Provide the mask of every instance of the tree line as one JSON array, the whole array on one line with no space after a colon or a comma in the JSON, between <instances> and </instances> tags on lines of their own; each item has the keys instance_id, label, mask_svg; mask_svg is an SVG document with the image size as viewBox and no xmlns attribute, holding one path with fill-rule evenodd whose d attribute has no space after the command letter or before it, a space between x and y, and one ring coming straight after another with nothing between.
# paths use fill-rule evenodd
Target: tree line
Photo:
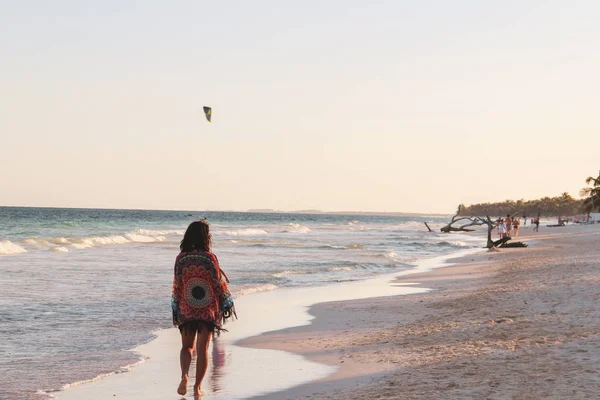
<instances>
[{"instance_id":1,"label":"tree line","mask_svg":"<svg viewBox=\"0 0 600 400\"><path fill-rule=\"evenodd\" d=\"M532 200L506 200L502 202L486 203L479 203L467 206L463 204L459 205L457 215L464 216L482 215L497 216L501 216L512 215L518 212L518 216L525 216L532 217L538 214L549 217L556 216L573 216L590 212L596 212L600 210L600 173L597 177L588 176L585 181L588 187L581 189L580 194L584 199L575 199L566 192L557 197L544 197L540 199Z\"/></svg>"},{"instance_id":2,"label":"tree line","mask_svg":"<svg viewBox=\"0 0 600 400\"><path fill-rule=\"evenodd\" d=\"M584 213L584 205L585 199L576 199L564 191L560 196L552 197L544 197L540 199L532 200L506 200L501 202L487 203L480 203L466 206L462 203L459 207L459 214L465 216L476 215L504 216L511 214L518 213L519 216L535 217L538 213L544 216L572 216Z\"/></svg>"}]
</instances>

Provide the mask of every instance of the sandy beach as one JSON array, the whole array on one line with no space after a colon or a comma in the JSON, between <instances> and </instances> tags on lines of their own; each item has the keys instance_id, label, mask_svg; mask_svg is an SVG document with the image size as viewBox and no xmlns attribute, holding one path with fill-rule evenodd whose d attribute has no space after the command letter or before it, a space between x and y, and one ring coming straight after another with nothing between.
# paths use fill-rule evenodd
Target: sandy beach
<instances>
[{"instance_id":1,"label":"sandy beach","mask_svg":"<svg viewBox=\"0 0 600 400\"><path fill-rule=\"evenodd\" d=\"M600 297L600 274L598 270L600 225L553 228L542 227L538 235L524 228L521 239L531 247L513 249L464 251L461 258L452 255L423 261L412 270L368 280L326 286L259 293L241 298L238 304L241 318L211 349L211 363L205 384L208 399L586 399L600 399L600 313L596 310ZM157 339L135 350L147 360L129 372L113 375L51 394L60 400L81 399L182 399L174 393L178 377L178 359L179 335L176 329L160 330Z\"/></svg>"},{"instance_id":2,"label":"sandy beach","mask_svg":"<svg viewBox=\"0 0 600 400\"><path fill-rule=\"evenodd\" d=\"M243 296L235 300L240 319L227 326L230 331L213 340L209 351L210 365L203 386L207 398L228 400L249 398L267 393L272 393L323 379L335 373L339 367L316 362L290 351L242 347L237 343L246 338L256 337L265 332L275 332L284 328L311 324L312 316L307 312L309 305L332 301L343 301L351 299L366 299L378 296L392 296L422 293L428 289L408 284L391 285L390 281L398 273L382 275L369 279L313 287L282 289ZM146 400L183 399L174 392L180 376L179 362L180 336L177 328L158 330L156 340L134 348L132 352L145 360L132 368L123 368L121 373L109 373L93 379L69 385L63 390L45 393L60 400L97 399L115 398L122 400ZM425 270L441 265L448 256L440 256L413 267L418 270ZM190 380L187 399L192 399L192 380ZM195 363L192 363L191 376L195 374Z\"/></svg>"},{"instance_id":3,"label":"sandy beach","mask_svg":"<svg viewBox=\"0 0 600 400\"><path fill-rule=\"evenodd\" d=\"M397 282L414 283L434 290L427 293L318 304L309 309L315 319L308 325L269 333L243 340L244 346L282 350L302 355L310 360L339 367L337 372L323 379L282 392L256 397L260 399L538 399L600 399L600 314L597 307L600 300L600 225L553 228L541 227L540 233L532 233L530 227L521 230L521 239L530 244L529 248L504 249L497 252L481 251L474 255L452 261L456 265L399 278Z\"/></svg>"}]
</instances>

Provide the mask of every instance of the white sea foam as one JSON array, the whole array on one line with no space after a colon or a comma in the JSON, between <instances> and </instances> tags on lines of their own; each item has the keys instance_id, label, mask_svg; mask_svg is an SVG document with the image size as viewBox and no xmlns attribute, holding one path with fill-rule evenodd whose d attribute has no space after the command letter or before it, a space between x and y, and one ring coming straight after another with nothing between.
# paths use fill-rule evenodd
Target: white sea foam
<instances>
[{"instance_id":1,"label":"white sea foam","mask_svg":"<svg viewBox=\"0 0 600 400\"><path fill-rule=\"evenodd\" d=\"M165 240L165 236L150 236L133 233L127 233L129 234L125 234L125 236L129 241L137 243L146 243L161 242Z\"/></svg>"},{"instance_id":2,"label":"white sea foam","mask_svg":"<svg viewBox=\"0 0 600 400\"><path fill-rule=\"evenodd\" d=\"M249 236L266 235L269 233L268 232L262 229L248 228L244 229L241 229L233 231L228 231L224 232L225 235L230 236Z\"/></svg>"},{"instance_id":3,"label":"white sea foam","mask_svg":"<svg viewBox=\"0 0 600 400\"><path fill-rule=\"evenodd\" d=\"M353 231L363 231L367 229L362 225L361 226L361 222L357 220L355 220L353 221L347 222L346 224L342 226L344 228L342 229Z\"/></svg>"},{"instance_id":4,"label":"white sea foam","mask_svg":"<svg viewBox=\"0 0 600 400\"><path fill-rule=\"evenodd\" d=\"M82 242L87 244L98 245L121 244L125 244L131 242L121 235L112 235L105 237L97 237L83 238Z\"/></svg>"},{"instance_id":5,"label":"white sea foam","mask_svg":"<svg viewBox=\"0 0 600 400\"><path fill-rule=\"evenodd\" d=\"M235 296L241 296L260 292L271 291L277 289L277 286L273 284L259 284L255 285L251 284L243 285L237 287L232 287L232 291Z\"/></svg>"},{"instance_id":6,"label":"white sea foam","mask_svg":"<svg viewBox=\"0 0 600 400\"><path fill-rule=\"evenodd\" d=\"M29 238L22 240L22 243L30 245L36 245L37 243L37 239L33 238Z\"/></svg>"},{"instance_id":7,"label":"white sea foam","mask_svg":"<svg viewBox=\"0 0 600 400\"><path fill-rule=\"evenodd\" d=\"M122 235L100 236L80 238L75 240L75 243L89 247L97 245L110 245L117 244L140 243L148 243L161 242L165 240L165 236L151 236L139 234L135 232L127 233Z\"/></svg>"},{"instance_id":8,"label":"white sea foam","mask_svg":"<svg viewBox=\"0 0 600 400\"><path fill-rule=\"evenodd\" d=\"M334 245L330 244L326 244L324 245L318 246L318 248L323 249L347 249L347 247L343 246Z\"/></svg>"},{"instance_id":9,"label":"white sea foam","mask_svg":"<svg viewBox=\"0 0 600 400\"><path fill-rule=\"evenodd\" d=\"M273 273L272 276L275 277L280 278L285 276L296 275L306 274L307 273L306 271L290 270L285 270L277 273Z\"/></svg>"},{"instance_id":10,"label":"white sea foam","mask_svg":"<svg viewBox=\"0 0 600 400\"><path fill-rule=\"evenodd\" d=\"M467 243L463 241L450 241L449 243L455 246L460 247L468 247L471 246Z\"/></svg>"},{"instance_id":11,"label":"white sea foam","mask_svg":"<svg viewBox=\"0 0 600 400\"><path fill-rule=\"evenodd\" d=\"M70 244L70 243L69 239L63 237L60 237L52 239L52 242L58 244Z\"/></svg>"},{"instance_id":12,"label":"white sea foam","mask_svg":"<svg viewBox=\"0 0 600 400\"><path fill-rule=\"evenodd\" d=\"M0 241L0 255L11 255L23 253L27 252L27 250L26 249L7 240L3 240L5 241Z\"/></svg>"},{"instance_id":13,"label":"white sea foam","mask_svg":"<svg viewBox=\"0 0 600 400\"><path fill-rule=\"evenodd\" d=\"M301 225L297 223L289 223L283 231L283 232L294 233L307 233L311 231L311 229L305 226Z\"/></svg>"},{"instance_id":14,"label":"white sea foam","mask_svg":"<svg viewBox=\"0 0 600 400\"><path fill-rule=\"evenodd\" d=\"M92 244L84 243L72 243L71 246L76 249L84 249L89 248L94 246Z\"/></svg>"},{"instance_id":15,"label":"white sea foam","mask_svg":"<svg viewBox=\"0 0 600 400\"><path fill-rule=\"evenodd\" d=\"M157 230L141 229L137 229L132 232L139 235L150 236L164 236L173 235L182 236L185 234L185 230Z\"/></svg>"},{"instance_id":16,"label":"white sea foam","mask_svg":"<svg viewBox=\"0 0 600 400\"><path fill-rule=\"evenodd\" d=\"M57 238L43 238L31 237L20 241L25 246L40 249L49 249L56 252L69 252L67 245L74 249L85 249L97 246L116 245L120 245L132 243L153 243L165 241L165 236L160 234L179 234L181 231L162 231L140 230L135 230L127 233L104 236L95 236L75 238L55 237ZM27 251L24 247L16 246L22 249L20 252L13 249L15 253ZM0 248L0 255L2 251Z\"/></svg>"},{"instance_id":17,"label":"white sea foam","mask_svg":"<svg viewBox=\"0 0 600 400\"><path fill-rule=\"evenodd\" d=\"M344 271L349 271L353 270L353 268L349 266L344 266L340 267L335 267L331 268L331 271L335 272Z\"/></svg>"},{"instance_id":18,"label":"white sea foam","mask_svg":"<svg viewBox=\"0 0 600 400\"><path fill-rule=\"evenodd\" d=\"M393 252L388 252L383 254L384 257L390 259L395 259L398 255L397 253Z\"/></svg>"},{"instance_id":19,"label":"white sea foam","mask_svg":"<svg viewBox=\"0 0 600 400\"><path fill-rule=\"evenodd\" d=\"M36 247L37 248L50 248L54 246L54 244L45 239L39 238L29 237L31 238L24 239L22 242L23 244Z\"/></svg>"},{"instance_id":20,"label":"white sea foam","mask_svg":"<svg viewBox=\"0 0 600 400\"><path fill-rule=\"evenodd\" d=\"M113 375L132 371L132 369L146 361L149 358L145 357L141 357L137 362L124 366L115 371L110 372L101 374L93 378L62 385L60 389L56 390L50 390L46 391L42 390L37 390L35 394L46 396L50 398L57 398L52 393L63 391L76 386L92 383L109 376Z\"/></svg>"},{"instance_id":21,"label":"white sea foam","mask_svg":"<svg viewBox=\"0 0 600 400\"><path fill-rule=\"evenodd\" d=\"M45 396L52 399L56 398L57 397L45 391L41 390L37 390L35 393L36 395Z\"/></svg>"},{"instance_id":22,"label":"white sea foam","mask_svg":"<svg viewBox=\"0 0 600 400\"><path fill-rule=\"evenodd\" d=\"M350 225L345 229L352 231L364 231L368 229L361 225Z\"/></svg>"}]
</instances>

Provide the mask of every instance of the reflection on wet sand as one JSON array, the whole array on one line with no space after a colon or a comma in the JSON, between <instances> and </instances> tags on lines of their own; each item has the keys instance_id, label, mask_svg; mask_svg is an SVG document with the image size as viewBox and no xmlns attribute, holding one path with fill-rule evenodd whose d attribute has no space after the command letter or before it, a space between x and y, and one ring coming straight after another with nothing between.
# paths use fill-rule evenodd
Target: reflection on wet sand
<instances>
[{"instance_id":1,"label":"reflection on wet sand","mask_svg":"<svg viewBox=\"0 0 600 400\"><path fill-rule=\"evenodd\" d=\"M242 347L235 344L240 340L266 332L284 329L289 327L309 324L312 318L307 312L309 305L322 302L424 292L424 288L390 285L391 274L369 280L315 287L295 289L283 289L244 296L237 300L238 314L243 317L236 321L229 332L211 341L209 368L202 386L207 393L203 398L214 400L246 399L287 389L321 379L334 373L338 367L311 362L299 355L281 351ZM113 398L116 392L121 400L151 400L182 399L175 395L176 384L181 378L179 351L181 344L181 334L176 328L159 331L157 339L134 350L150 359L126 374L116 374L88 385L78 385L56 395L59 400L102 399ZM189 380L187 400L192 400L194 378ZM196 354L189 372L190 377L195 377ZM423 264L414 270L426 270L436 265ZM270 312L265 314L265 304L269 305Z\"/></svg>"},{"instance_id":2,"label":"reflection on wet sand","mask_svg":"<svg viewBox=\"0 0 600 400\"><path fill-rule=\"evenodd\" d=\"M227 375L226 364L226 360L227 356L225 348L225 344L224 340L214 336L211 341L212 353L211 351L210 363L207 375L203 381L202 388L209 387L208 392L213 394L221 392L225 390L222 380ZM196 374L197 360L197 349L194 349L192 362L191 362L189 374L191 378L188 384L188 393L193 393L194 378ZM202 396L206 394L206 392L199 396L195 396L194 399L202 398ZM180 399L181 400L187 399L185 396Z\"/></svg>"},{"instance_id":3,"label":"reflection on wet sand","mask_svg":"<svg viewBox=\"0 0 600 400\"><path fill-rule=\"evenodd\" d=\"M224 345L219 338L215 337L212 344L212 369L210 382L212 391L216 393L222 390L221 383L221 379L225 373L224 369L226 361L226 354Z\"/></svg>"}]
</instances>

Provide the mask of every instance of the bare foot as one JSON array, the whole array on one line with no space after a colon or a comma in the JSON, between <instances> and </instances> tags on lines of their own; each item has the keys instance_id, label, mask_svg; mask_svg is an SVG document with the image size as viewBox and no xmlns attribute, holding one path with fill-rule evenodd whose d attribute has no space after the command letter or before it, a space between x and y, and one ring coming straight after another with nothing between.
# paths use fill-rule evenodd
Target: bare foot
<instances>
[{"instance_id":1,"label":"bare foot","mask_svg":"<svg viewBox=\"0 0 600 400\"><path fill-rule=\"evenodd\" d=\"M205 394L199 387L195 386L194 389L194 396L195 400L197 400Z\"/></svg>"},{"instance_id":2,"label":"bare foot","mask_svg":"<svg viewBox=\"0 0 600 400\"><path fill-rule=\"evenodd\" d=\"M186 394L187 390L188 378L188 376L186 375L182 377L180 384L177 390L177 393L182 396Z\"/></svg>"}]
</instances>

